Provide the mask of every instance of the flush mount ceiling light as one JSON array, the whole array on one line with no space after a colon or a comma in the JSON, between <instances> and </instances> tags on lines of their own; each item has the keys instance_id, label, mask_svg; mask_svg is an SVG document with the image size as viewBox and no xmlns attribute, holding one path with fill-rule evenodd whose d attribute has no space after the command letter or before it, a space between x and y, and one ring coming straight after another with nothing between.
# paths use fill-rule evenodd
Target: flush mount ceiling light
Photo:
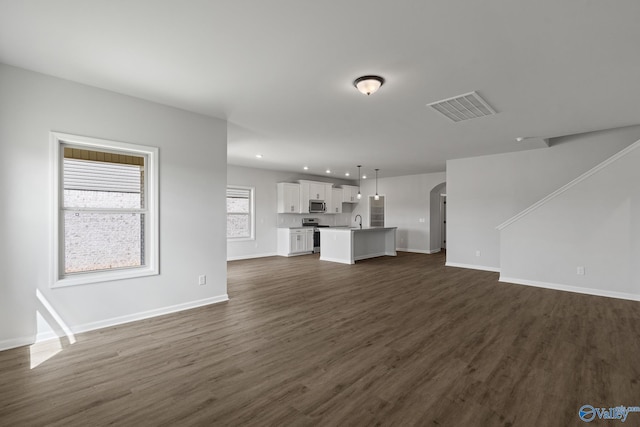
<instances>
[{"instance_id":1,"label":"flush mount ceiling light","mask_svg":"<svg viewBox=\"0 0 640 427\"><path fill-rule=\"evenodd\" d=\"M376 92L385 82L384 78L378 76L371 75L360 77L354 80L353 84L362 94L369 95Z\"/></svg>"}]
</instances>

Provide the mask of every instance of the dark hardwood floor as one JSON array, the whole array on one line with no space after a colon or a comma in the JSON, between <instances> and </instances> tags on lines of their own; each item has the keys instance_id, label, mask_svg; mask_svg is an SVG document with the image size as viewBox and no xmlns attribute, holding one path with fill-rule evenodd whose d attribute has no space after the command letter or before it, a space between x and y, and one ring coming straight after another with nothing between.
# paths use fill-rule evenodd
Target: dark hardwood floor
<instances>
[{"instance_id":1,"label":"dark hardwood floor","mask_svg":"<svg viewBox=\"0 0 640 427\"><path fill-rule=\"evenodd\" d=\"M288 258L276 257L228 263L229 302L77 335L77 341L31 370L29 347L0 352L0 426L175 425L268 425L279 426L300 425L579 426L578 409L586 403L597 407L640 406L640 303L499 283L495 273L444 267L444 256L401 253L397 256L362 261L353 266L320 262L317 255ZM630 413L625 425L640 425L640 413ZM595 420L591 425L614 425L620 421Z\"/></svg>"}]
</instances>

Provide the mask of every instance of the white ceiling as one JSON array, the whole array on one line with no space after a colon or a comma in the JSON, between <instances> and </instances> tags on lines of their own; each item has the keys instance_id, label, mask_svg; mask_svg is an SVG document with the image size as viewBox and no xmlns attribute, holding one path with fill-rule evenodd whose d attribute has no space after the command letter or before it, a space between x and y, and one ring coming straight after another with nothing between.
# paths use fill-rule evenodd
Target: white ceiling
<instances>
[{"instance_id":1,"label":"white ceiling","mask_svg":"<svg viewBox=\"0 0 640 427\"><path fill-rule=\"evenodd\" d=\"M640 57L637 46L640 41L640 1L634 0L430 0L350 0L342 1L268 0L0 0L0 62L228 120L228 162L232 164L298 172L307 164L311 173L322 174L328 167L338 176L347 171L357 175L356 165L361 163L368 174L377 166L381 177L440 171L445 170L445 160L538 147L539 138L516 143L517 136L546 138L640 123ZM476 90L499 114L453 124L425 104ZM351 81L364 74L379 74L387 80L379 92L367 97L356 91Z\"/></svg>"}]
</instances>

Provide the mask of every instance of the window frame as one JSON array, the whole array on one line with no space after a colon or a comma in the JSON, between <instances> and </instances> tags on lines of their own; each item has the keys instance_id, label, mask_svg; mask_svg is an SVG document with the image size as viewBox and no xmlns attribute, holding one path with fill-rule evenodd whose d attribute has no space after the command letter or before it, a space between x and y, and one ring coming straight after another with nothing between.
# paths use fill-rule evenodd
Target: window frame
<instances>
[{"instance_id":1,"label":"window frame","mask_svg":"<svg viewBox=\"0 0 640 427\"><path fill-rule=\"evenodd\" d=\"M225 189L225 209L226 213L227 223L228 225L228 218L229 212L226 207L226 200L229 189L244 190L249 191L249 208L250 234L249 236L235 237L229 237L227 228L227 241L231 242L246 241L250 241L255 240L255 187L242 186L236 185L227 185Z\"/></svg>"},{"instance_id":2,"label":"window frame","mask_svg":"<svg viewBox=\"0 0 640 427\"><path fill-rule=\"evenodd\" d=\"M51 288L79 285L148 276L159 274L159 199L158 148L154 147L56 132L50 132L52 167L52 194L50 206L52 207L51 234ZM61 233L64 227L63 202L63 164L64 156L63 151L65 146L82 149L110 152L140 156L145 158L144 172L145 198L145 230L144 239L145 265L138 267L116 268L109 270L88 271L69 274L64 274L64 237Z\"/></svg>"}]
</instances>

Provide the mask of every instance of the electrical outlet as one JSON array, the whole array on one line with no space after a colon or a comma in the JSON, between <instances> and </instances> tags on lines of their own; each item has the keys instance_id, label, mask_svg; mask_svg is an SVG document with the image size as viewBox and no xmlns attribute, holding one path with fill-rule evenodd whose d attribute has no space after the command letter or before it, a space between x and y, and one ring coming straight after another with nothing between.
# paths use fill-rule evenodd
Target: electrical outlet
<instances>
[{"instance_id":1,"label":"electrical outlet","mask_svg":"<svg viewBox=\"0 0 640 427\"><path fill-rule=\"evenodd\" d=\"M198 284L201 285L205 285L206 283L206 275L201 275L199 276L198 277Z\"/></svg>"},{"instance_id":2,"label":"electrical outlet","mask_svg":"<svg viewBox=\"0 0 640 427\"><path fill-rule=\"evenodd\" d=\"M480 250L476 250L475 255L476 257L480 257L481 256L481 252Z\"/></svg>"},{"instance_id":3,"label":"electrical outlet","mask_svg":"<svg viewBox=\"0 0 640 427\"><path fill-rule=\"evenodd\" d=\"M576 272L577 275L585 275L585 267L583 266L578 266Z\"/></svg>"}]
</instances>

